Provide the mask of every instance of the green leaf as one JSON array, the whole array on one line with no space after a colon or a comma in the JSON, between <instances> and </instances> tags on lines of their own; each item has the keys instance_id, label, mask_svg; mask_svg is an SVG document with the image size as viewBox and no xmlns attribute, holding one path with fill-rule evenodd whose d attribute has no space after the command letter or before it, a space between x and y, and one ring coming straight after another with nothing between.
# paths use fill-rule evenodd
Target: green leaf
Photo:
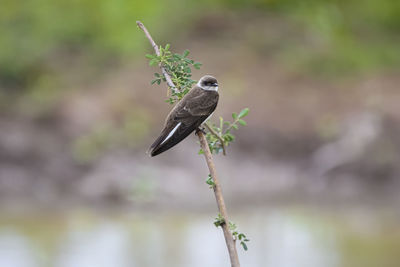
<instances>
[{"instance_id":1,"label":"green leaf","mask_svg":"<svg viewBox=\"0 0 400 267\"><path fill-rule=\"evenodd\" d=\"M183 57L179 54L175 54L172 56L176 59L174 60L181 60L182 58Z\"/></svg>"},{"instance_id":2,"label":"green leaf","mask_svg":"<svg viewBox=\"0 0 400 267\"><path fill-rule=\"evenodd\" d=\"M194 68L199 69L200 69L200 68L202 65L202 63L198 62L197 62L193 64Z\"/></svg>"},{"instance_id":3,"label":"green leaf","mask_svg":"<svg viewBox=\"0 0 400 267\"><path fill-rule=\"evenodd\" d=\"M248 115L249 111L249 110L250 109L246 108L244 109L239 113L238 117L241 118L242 118Z\"/></svg>"},{"instance_id":4,"label":"green leaf","mask_svg":"<svg viewBox=\"0 0 400 267\"><path fill-rule=\"evenodd\" d=\"M238 120L239 124L240 124L244 126L248 124L243 120L241 119Z\"/></svg>"},{"instance_id":5,"label":"green leaf","mask_svg":"<svg viewBox=\"0 0 400 267\"><path fill-rule=\"evenodd\" d=\"M155 56L151 54L146 54L145 57L149 59L153 59Z\"/></svg>"},{"instance_id":6,"label":"green leaf","mask_svg":"<svg viewBox=\"0 0 400 267\"><path fill-rule=\"evenodd\" d=\"M189 54L190 53L189 50L186 49L183 53L183 57L187 57Z\"/></svg>"},{"instance_id":7,"label":"green leaf","mask_svg":"<svg viewBox=\"0 0 400 267\"><path fill-rule=\"evenodd\" d=\"M217 218L215 218L214 224L216 227L221 226L225 223L225 221L221 214L220 215L219 213Z\"/></svg>"},{"instance_id":8,"label":"green leaf","mask_svg":"<svg viewBox=\"0 0 400 267\"><path fill-rule=\"evenodd\" d=\"M170 46L170 44L166 44L165 49L167 52L169 50Z\"/></svg>"},{"instance_id":9,"label":"green leaf","mask_svg":"<svg viewBox=\"0 0 400 267\"><path fill-rule=\"evenodd\" d=\"M204 153L203 149L200 149L198 153L199 155L204 154Z\"/></svg>"},{"instance_id":10,"label":"green leaf","mask_svg":"<svg viewBox=\"0 0 400 267\"><path fill-rule=\"evenodd\" d=\"M156 65L158 61L156 58L154 58L150 60L149 65L152 66Z\"/></svg>"},{"instance_id":11,"label":"green leaf","mask_svg":"<svg viewBox=\"0 0 400 267\"><path fill-rule=\"evenodd\" d=\"M215 184L210 174L209 173L207 180L206 179L206 184L210 185L210 188L214 188Z\"/></svg>"},{"instance_id":12,"label":"green leaf","mask_svg":"<svg viewBox=\"0 0 400 267\"><path fill-rule=\"evenodd\" d=\"M236 129L237 131L238 127L236 124L235 124L232 124L232 128Z\"/></svg>"},{"instance_id":13,"label":"green leaf","mask_svg":"<svg viewBox=\"0 0 400 267\"><path fill-rule=\"evenodd\" d=\"M235 112L233 113L232 114L232 118L235 119L237 118L237 113Z\"/></svg>"},{"instance_id":14,"label":"green leaf","mask_svg":"<svg viewBox=\"0 0 400 267\"><path fill-rule=\"evenodd\" d=\"M248 249L247 244L246 246L245 242L241 241L243 242L240 242L240 243L245 251L249 250Z\"/></svg>"},{"instance_id":15,"label":"green leaf","mask_svg":"<svg viewBox=\"0 0 400 267\"><path fill-rule=\"evenodd\" d=\"M224 135L223 138L225 141L230 142L234 140L234 136L232 134L228 133Z\"/></svg>"}]
</instances>

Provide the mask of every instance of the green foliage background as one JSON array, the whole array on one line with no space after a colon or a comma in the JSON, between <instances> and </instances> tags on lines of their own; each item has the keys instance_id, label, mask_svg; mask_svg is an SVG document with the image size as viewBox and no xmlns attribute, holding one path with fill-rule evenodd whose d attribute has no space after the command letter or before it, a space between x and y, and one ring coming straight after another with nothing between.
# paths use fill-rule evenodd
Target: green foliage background
<instances>
[{"instance_id":1,"label":"green foliage background","mask_svg":"<svg viewBox=\"0 0 400 267\"><path fill-rule=\"evenodd\" d=\"M112 1L100 0L27 0L21 1L3 0L0 12L0 85L4 88L17 88L21 90L34 85L41 75L54 71L53 60L64 57L77 57L87 64L101 65L111 60L127 60L142 53L145 41L136 28L135 21L139 19L144 21L154 34L162 39L170 32L182 32L189 31L193 21L210 13L219 13L224 16L224 11L264 13L266 17L276 14L294 23L302 25L307 33L315 36L318 42L326 43L324 49L316 50L306 44L289 44L281 48L287 50L286 57L300 56L300 64L309 65L311 70L329 72L342 72L375 69L400 65L400 54L398 50L400 31L400 2L395 0L376 1L372 0L313 0L309 1L291 0L255 0L243 1L235 0L199 1L191 0L187 1L179 0L166 1L158 0L137 1L119 0Z\"/></svg>"}]
</instances>

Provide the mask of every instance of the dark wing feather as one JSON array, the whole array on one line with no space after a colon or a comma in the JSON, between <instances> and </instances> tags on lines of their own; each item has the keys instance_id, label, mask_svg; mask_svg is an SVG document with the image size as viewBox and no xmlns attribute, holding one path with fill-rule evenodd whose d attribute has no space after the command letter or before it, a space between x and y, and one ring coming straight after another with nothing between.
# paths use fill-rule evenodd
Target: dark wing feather
<instances>
[{"instance_id":1,"label":"dark wing feather","mask_svg":"<svg viewBox=\"0 0 400 267\"><path fill-rule=\"evenodd\" d=\"M152 154L158 149L162 142L174 128L177 124L178 122L171 124L166 124L165 128L164 128L159 136L153 143L149 149L148 152L152 156L156 156Z\"/></svg>"},{"instance_id":2,"label":"dark wing feather","mask_svg":"<svg viewBox=\"0 0 400 267\"><path fill-rule=\"evenodd\" d=\"M204 116L199 116L194 119L181 121L181 124L174 134L166 141L163 143L162 141L168 136L169 132L166 133L160 136L156 141L154 147L152 146L150 155L155 156L169 149L177 144L187 137L190 134L199 127L208 116Z\"/></svg>"},{"instance_id":3,"label":"dark wing feather","mask_svg":"<svg viewBox=\"0 0 400 267\"><path fill-rule=\"evenodd\" d=\"M199 116L210 115L215 109L217 105L219 97L218 93L215 92L215 94L211 102L210 99L203 98L203 95L200 95L194 98L193 99L193 100L188 103L175 114L175 120L177 120L189 117L195 116Z\"/></svg>"},{"instance_id":4,"label":"dark wing feather","mask_svg":"<svg viewBox=\"0 0 400 267\"><path fill-rule=\"evenodd\" d=\"M198 96L193 97L186 105L182 105L178 104L177 108L172 111L167 119L166 127L165 127L160 135L150 148L149 150L151 156L155 156L165 151L179 143L202 124L216 108L218 101L218 93L212 98L205 99L202 91ZM181 124L169 139L163 142L167 136L168 136L178 123L182 123ZM210 93L209 91L204 93Z\"/></svg>"}]
</instances>

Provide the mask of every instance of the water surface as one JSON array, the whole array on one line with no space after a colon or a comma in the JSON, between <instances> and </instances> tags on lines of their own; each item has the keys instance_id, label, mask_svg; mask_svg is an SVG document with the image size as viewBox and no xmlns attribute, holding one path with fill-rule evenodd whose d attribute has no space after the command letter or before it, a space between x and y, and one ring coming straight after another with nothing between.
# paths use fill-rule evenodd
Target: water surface
<instances>
[{"instance_id":1,"label":"water surface","mask_svg":"<svg viewBox=\"0 0 400 267\"><path fill-rule=\"evenodd\" d=\"M211 213L133 213L129 214L101 213L90 211L78 211L62 214L52 214L28 216L3 216L0 220L0 267L137 267L156 267L160 266L189 267L214 267L229 266L228 258L221 230L212 225L215 214ZM236 213L231 216L240 228L250 239L248 252L238 247L242 266L289 267L305 266L310 267L358 267L400 266L400 224L398 218L391 211L354 209L343 211L336 211L304 207L298 208L257 209L247 212Z\"/></svg>"}]
</instances>

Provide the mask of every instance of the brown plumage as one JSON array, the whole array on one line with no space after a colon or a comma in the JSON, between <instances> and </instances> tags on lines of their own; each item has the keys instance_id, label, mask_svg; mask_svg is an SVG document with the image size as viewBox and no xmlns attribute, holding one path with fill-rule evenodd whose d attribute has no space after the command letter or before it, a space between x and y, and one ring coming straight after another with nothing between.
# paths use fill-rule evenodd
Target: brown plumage
<instances>
[{"instance_id":1,"label":"brown plumage","mask_svg":"<svg viewBox=\"0 0 400 267\"><path fill-rule=\"evenodd\" d=\"M151 156L155 156L169 149L177 144L185 138L202 124L214 111L217 105L219 97L217 80L213 76L206 75L200 79L199 83L192 88L178 103L170 112L166 119L164 127L160 135L150 147L149 152Z\"/></svg>"}]
</instances>

